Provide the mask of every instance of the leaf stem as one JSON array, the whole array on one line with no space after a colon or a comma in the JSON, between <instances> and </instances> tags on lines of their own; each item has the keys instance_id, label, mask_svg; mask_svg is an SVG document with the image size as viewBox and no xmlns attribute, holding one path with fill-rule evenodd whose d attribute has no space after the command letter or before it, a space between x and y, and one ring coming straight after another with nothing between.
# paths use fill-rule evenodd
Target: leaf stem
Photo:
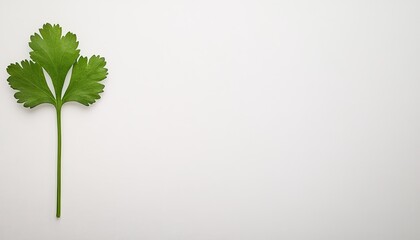
<instances>
[{"instance_id":1,"label":"leaf stem","mask_svg":"<svg viewBox=\"0 0 420 240\"><path fill-rule=\"evenodd\" d=\"M57 174L57 193L56 212L56 217L60 219L61 211L61 105L57 104L56 108L57 124Z\"/></svg>"}]
</instances>

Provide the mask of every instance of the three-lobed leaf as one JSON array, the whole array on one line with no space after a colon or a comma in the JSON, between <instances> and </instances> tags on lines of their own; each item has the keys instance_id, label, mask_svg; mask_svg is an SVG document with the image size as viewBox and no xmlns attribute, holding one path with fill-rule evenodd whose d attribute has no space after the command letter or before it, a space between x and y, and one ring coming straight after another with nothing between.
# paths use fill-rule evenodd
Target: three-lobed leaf
<instances>
[{"instance_id":1,"label":"three-lobed leaf","mask_svg":"<svg viewBox=\"0 0 420 240\"><path fill-rule=\"evenodd\" d=\"M10 75L7 80L12 88L16 90L15 98L26 107L32 108L44 103L48 103L55 106L57 119L57 200L56 217L60 219L61 213L61 115L62 105L67 102L75 101L87 106L94 103L100 97L99 93L103 92L104 86L100 82L106 78L107 72L105 58L95 55L90 58L80 56L80 51L78 48L78 42L75 34L69 32L62 37L62 28L58 25L44 24L38 32L31 36L29 45L32 50L30 53L31 60L25 60L20 63L15 63L8 66L7 71ZM66 76L72 68L71 77L66 92L63 94ZM50 76L54 91L50 90L45 77L45 72Z\"/></svg>"},{"instance_id":2,"label":"three-lobed leaf","mask_svg":"<svg viewBox=\"0 0 420 240\"><path fill-rule=\"evenodd\" d=\"M62 29L59 25L44 24L43 28L30 37L30 41L29 45L32 50L30 54L31 61L25 60L20 63L10 64L7 69L9 75L8 82L12 88L18 91L15 96L19 103L23 103L25 107L32 108L43 103L49 103L59 107L66 102L75 101L85 105L90 105L100 98L99 94L103 91L104 85L99 82L106 78L107 72L105 59L99 56L93 56L89 59L81 56L76 35L69 32L63 36ZM73 66L72 73L68 87L63 95L63 89L66 76ZM48 87L43 70L50 76L53 85L55 96Z\"/></svg>"}]
</instances>

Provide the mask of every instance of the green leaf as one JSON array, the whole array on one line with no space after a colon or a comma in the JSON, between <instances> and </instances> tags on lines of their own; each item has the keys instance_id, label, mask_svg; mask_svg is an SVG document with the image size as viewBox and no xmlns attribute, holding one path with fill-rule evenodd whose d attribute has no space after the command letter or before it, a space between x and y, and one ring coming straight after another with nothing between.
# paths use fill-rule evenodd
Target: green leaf
<instances>
[{"instance_id":1,"label":"green leaf","mask_svg":"<svg viewBox=\"0 0 420 240\"><path fill-rule=\"evenodd\" d=\"M107 70L105 67L106 63L104 58L99 56L92 56L88 61L88 57L80 57L73 67L72 73L69 85L63 97L63 103L71 101L75 101L87 106L94 103L100 97L99 93L103 92L104 85L99 82L106 78L107 74Z\"/></svg>"},{"instance_id":2,"label":"green leaf","mask_svg":"<svg viewBox=\"0 0 420 240\"><path fill-rule=\"evenodd\" d=\"M31 36L29 46L33 50L30 54L31 59L39 64L44 68L51 78L57 98L61 97L62 90L66 76L72 66L79 56L80 50L77 49L78 45L77 39L75 34L69 32L64 36L62 36L62 28L58 25L53 25L46 23L40 30L40 35L36 33Z\"/></svg>"},{"instance_id":3,"label":"green leaf","mask_svg":"<svg viewBox=\"0 0 420 240\"><path fill-rule=\"evenodd\" d=\"M103 92L104 85L99 82L106 78L107 74L105 58L93 55L88 61L87 57L79 57L78 41L75 34L69 32L62 36L62 28L58 25L52 25L47 23L36 33L30 37L30 41L29 45L32 50L30 53L31 60L25 60L20 63L11 64L6 68L9 75L7 80L10 86L17 91L14 96L21 103L26 107L32 108L44 103L53 104L56 110L57 128L57 198L56 218L60 218L61 214L61 112L63 104L70 101L75 101L87 106L94 103L100 96L99 94ZM62 95L65 78L73 66L72 74L68 87L64 95ZM51 78L55 95L51 92L45 78L44 69Z\"/></svg>"},{"instance_id":4,"label":"green leaf","mask_svg":"<svg viewBox=\"0 0 420 240\"><path fill-rule=\"evenodd\" d=\"M49 103L55 105L56 101L47 84L44 74L40 65L31 61L25 60L19 65L18 63L9 65L7 71L10 76L7 80L12 88L19 91L14 95L17 100L18 98L18 103L23 103L25 107L32 108L40 104L45 103Z\"/></svg>"}]
</instances>

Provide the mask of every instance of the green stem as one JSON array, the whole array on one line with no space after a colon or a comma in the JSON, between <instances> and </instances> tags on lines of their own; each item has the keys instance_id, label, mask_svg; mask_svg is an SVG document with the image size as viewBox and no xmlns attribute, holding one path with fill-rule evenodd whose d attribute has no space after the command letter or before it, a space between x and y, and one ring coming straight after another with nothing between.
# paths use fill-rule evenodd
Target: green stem
<instances>
[{"instance_id":1,"label":"green stem","mask_svg":"<svg viewBox=\"0 0 420 240\"><path fill-rule=\"evenodd\" d=\"M60 219L61 211L61 106L56 106L57 122L57 135L58 139L57 144L57 193L56 212L56 217Z\"/></svg>"}]
</instances>

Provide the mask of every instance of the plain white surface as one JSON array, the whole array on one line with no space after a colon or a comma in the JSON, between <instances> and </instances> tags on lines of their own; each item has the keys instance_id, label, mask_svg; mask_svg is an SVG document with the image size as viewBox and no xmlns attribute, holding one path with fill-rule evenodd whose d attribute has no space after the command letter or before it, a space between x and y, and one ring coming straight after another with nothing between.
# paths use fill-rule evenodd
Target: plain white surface
<instances>
[{"instance_id":1,"label":"plain white surface","mask_svg":"<svg viewBox=\"0 0 420 240\"><path fill-rule=\"evenodd\" d=\"M73 239L215 240L300 239L420 240L420 53L420 1L326 1L55 1L1 1L0 6L0 117L0 240ZM89 108L76 104L65 105L63 109L63 168L62 219L55 220L56 131L54 110L50 105L28 110L17 104L7 83L6 65L29 57L28 37L46 22L61 24L65 31L77 33L82 55L100 54L106 58L110 74L101 100Z\"/></svg>"}]
</instances>

